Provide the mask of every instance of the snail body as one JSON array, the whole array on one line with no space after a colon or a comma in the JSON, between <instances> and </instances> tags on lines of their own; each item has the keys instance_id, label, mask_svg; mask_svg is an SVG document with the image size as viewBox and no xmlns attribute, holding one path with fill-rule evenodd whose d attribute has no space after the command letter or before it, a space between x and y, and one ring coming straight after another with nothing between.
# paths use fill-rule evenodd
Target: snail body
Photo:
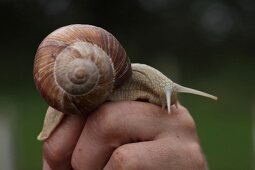
<instances>
[{"instance_id":1,"label":"snail body","mask_svg":"<svg viewBox=\"0 0 255 170\"><path fill-rule=\"evenodd\" d=\"M173 82L157 70L149 66L142 64L131 64L124 49L115 37L104 29L89 25L81 25L77 24L63 27L49 34L42 42L38 48L35 58L33 71L35 84L41 95L45 99L49 106L45 118L43 128L37 139L42 140L47 139L59 123L65 114L87 114L94 110L105 101L136 100L141 99L157 105L167 106L169 113L171 104L176 104L177 99L176 92L183 92L192 93L208 97L213 99L217 99L216 97L203 92L181 86Z\"/></svg>"}]
</instances>

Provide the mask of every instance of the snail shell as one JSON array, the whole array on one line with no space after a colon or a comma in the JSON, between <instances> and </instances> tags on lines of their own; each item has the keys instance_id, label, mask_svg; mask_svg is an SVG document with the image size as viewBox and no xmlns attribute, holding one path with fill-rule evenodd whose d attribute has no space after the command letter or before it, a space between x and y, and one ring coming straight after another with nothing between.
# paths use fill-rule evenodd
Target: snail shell
<instances>
[{"instance_id":1,"label":"snail shell","mask_svg":"<svg viewBox=\"0 0 255 170\"><path fill-rule=\"evenodd\" d=\"M62 112L70 114L85 114L90 112L106 100L113 90L117 88L123 83L131 77L131 69L130 62L123 47L113 35L101 28L89 25L71 25L60 28L48 35L39 46L35 57L33 74L36 86L42 96L50 106Z\"/></svg>"}]
</instances>

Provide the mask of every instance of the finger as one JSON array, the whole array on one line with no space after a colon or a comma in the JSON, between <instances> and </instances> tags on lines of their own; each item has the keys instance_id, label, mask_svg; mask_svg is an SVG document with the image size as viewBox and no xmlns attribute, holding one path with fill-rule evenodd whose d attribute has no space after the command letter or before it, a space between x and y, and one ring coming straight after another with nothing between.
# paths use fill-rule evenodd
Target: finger
<instances>
[{"instance_id":1,"label":"finger","mask_svg":"<svg viewBox=\"0 0 255 170\"><path fill-rule=\"evenodd\" d=\"M101 107L89 117L78 142L74 151L72 159L72 166L77 170L86 168L95 170L103 168L109 159L114 149L124 144L129 143L140 141L148 141L153 140L160 136L162 132L168 131L170 134L170 129L174 128L178 125L178 121L171 121L176 119L174 115L178 115L174 110L172 114L167 114L167 111L163 111L160 107L147 103L141 102L118 102L114 103L110 103L106 104Z\"/></svg>"},{"instance_id":2,"label":"finger","mask_svg":"<svg viewBox=\"0 0 255 170\"><path fill-rule=\"evenodd\" d=\"M54 169L55 170L60 170L71 169L71 156L79 137L85 122L85 118L75 115L65 115L64 119L54 132L43 144L43 169L46 170Z\"/></svg>"},{"instance_id":3,"label":"finger","mask_svg":"<svg viewBox=\"0 0 255 170\"><path fill-rule=\"evenodd\" d=\"M196 142L189 142L178 140L178 138L173 138L164 138L153 141L134 143L128 144L121 146L114 151L110 159L106 165L103 170L116 170L120 169L125 170L153 170L158 169L162 170L177 169L195 169L200 170L205 169L205 162L199 146Z\"/></svg>"}]
</instances>

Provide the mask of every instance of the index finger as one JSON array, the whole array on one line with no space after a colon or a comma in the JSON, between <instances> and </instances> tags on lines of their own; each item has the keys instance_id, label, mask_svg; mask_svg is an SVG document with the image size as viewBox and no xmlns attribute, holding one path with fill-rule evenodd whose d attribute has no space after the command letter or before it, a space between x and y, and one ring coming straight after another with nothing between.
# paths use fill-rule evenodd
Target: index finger
<instances>
[{"instance_id":1,"label":"index finger","mask_svg":"<svg viewBox=\"0 0 255 170\"><path fill-rule=\"evenodd\" d=\"M82 130L85 123L85 118L80 116L74 115L65 115L65 116L60 124L53 133L43 144L43 169L45 170L49 170L53 169L56 170L60 170L71 169L71 157L76 144L78 140Z\"/></svg>"}]
</instances>

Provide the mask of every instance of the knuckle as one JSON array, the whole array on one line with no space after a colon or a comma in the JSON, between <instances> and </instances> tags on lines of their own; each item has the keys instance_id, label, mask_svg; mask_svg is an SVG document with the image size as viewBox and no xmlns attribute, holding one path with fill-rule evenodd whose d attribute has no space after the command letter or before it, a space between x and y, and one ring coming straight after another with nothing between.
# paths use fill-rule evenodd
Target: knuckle
<instances>
[{"instance_id":1,"label":"knuckle","mask_svg":"<svg viewBox=\"0 0 255 170\"><path fill-rule=\"evenodd\" d=\"M63 153L62 149L59 147L58 146L55 142L49 139L47 140L43 143L43 154L44 156L50 164L55 164L62 161L65 158L63 158L65 154L66 153Z\"/></svg>"},{"instance_id":2,"label":"knuckle","mask_svg":"<svg viewBox=\"0 0 255 170\"><path fill-rule=\"evenodd\" d=\"M113 169L120 170L136 170L136 169L140 167L138 167L138 163L135 155L131 154L130 150L127 149L129 148L121 147L117 149L113 152L113 153L111 157L111 165Z\"/></svg>"},{"instance_id":3,"label":"knuckle","mask_svg":"<svg viewBox=\"0 0 255 170\"><path fill-rule=\"evenodd\" d=\"M71 165L73 169L77 170L82 169L81 166L80 162L81 160L80 161L79 157L76 152L74 152L71 159Z\"/></svg>"},{"instance_id":4,"label":"knuckle","mask_svg":"<svg viewBox=\"0 0 255 170\"><path fill-rule=\"evenodd\" d=\"M187 129L191 131L195 131L196 129L196 125L194 120L191 116L187 116L184 121L184 124Z\"/></svg>"},{"instance_id":5,"label":"knuckle","mask_svg":"<svg viewBox=\"0 0 255 170\"><path fill-rule=\"evenodd\" d=\"M196 167L198 169L205 169L206 165L205 159L203 153L202 153L200 145L198 143L194 142L194 143L189 144L189 150L188 148L190 155L189 153L191 160L192 164L193 162L194 167Z\"/></svg>"},{"instance_id":6,"label":"knuckle","mask_svg":"<svg viewBox=\"0 0 255 170\"><path fill-rule=\"evenodd\" d=\"M190 114L186 109L187 108L182 107L181 110L182 110L180 114L179 115L179 119L180 123L185 129L189 131L193 131L193 133L196 129L196 125L194 120Z\"/></svg>"},{"instance_id":7,"label":"knuckle","mask_svg":"<svg viewBox=\"0 0 255 170\"><path fill-rule=\"evenodd\" d=\"M189 112L184 106L180 105L178 105L178 108L179 112L188 113Z\"/></svg>"},{"instance_id":8,"label":"knuckle","mask_svg":"<svg viewBox=\"0 0 255 170\"><path fill-rule=\"evenodd\" d=\"M120 119L120 111L114 107L113 109L112 104L103 104L98 110L93 113L89 119L88 124L89 122L89 126L94 126L90 129L96 129L101 130L99 131L107 136L108 136L115 131L118 127L118 122Z\"/></svg>"}]
</instances>

